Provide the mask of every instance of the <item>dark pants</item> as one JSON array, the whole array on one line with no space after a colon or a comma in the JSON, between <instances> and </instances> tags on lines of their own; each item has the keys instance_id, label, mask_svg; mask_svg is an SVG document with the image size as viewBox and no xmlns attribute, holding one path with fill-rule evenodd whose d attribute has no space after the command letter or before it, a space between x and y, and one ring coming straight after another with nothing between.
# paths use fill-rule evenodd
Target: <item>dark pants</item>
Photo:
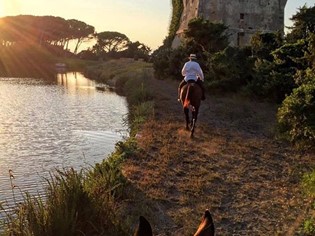
<instances>
[{"instance_id":1,"label":"dark pants","mask_svg":"<svg viewBox=\"0 0 315 236\"><path fill-rule=\"evenodd\" d=\"M203 85L203 81L199 79L196 81L196 85L197 83L200 87L202 91L202 100L205 100L205 89ZM178 99L180 96L180 92L182 87L186 84L188 83L183 79L180 83L178 89Z\"/></svg>"}]
</instances>

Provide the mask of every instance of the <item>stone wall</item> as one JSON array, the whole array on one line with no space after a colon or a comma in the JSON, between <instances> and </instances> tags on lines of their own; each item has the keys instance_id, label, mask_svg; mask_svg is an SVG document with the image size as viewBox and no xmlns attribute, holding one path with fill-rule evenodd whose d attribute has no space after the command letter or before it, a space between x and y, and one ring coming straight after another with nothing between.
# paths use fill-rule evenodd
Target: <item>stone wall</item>
<instances>
[{"instance_id":1,"label":"stone wall","mask_svg":"<svg viewBox=\"0 0 315 236\"><path fill-rule=\"evenodd\" d=\"M211 21L223 23L229 27L228 34L230 38L230 42L231 46L244 46L249 44L251 36L257 32L273 32L277 31L284 32L284 11L287 0L183 0L184 7L179 28L177 32L177 36L173 43L174 47L178 46L181 38L185 29L187 29L188 23L191 19L198 17L203 17L203 18Z\"/></svg>"}]
</instances>

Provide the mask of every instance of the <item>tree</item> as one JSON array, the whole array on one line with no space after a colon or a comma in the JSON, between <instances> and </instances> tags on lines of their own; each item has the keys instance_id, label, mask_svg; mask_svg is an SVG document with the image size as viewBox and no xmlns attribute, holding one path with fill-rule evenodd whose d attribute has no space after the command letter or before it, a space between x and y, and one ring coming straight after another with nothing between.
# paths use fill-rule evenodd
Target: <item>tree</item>
<instances>
[{"instance_id":1,"label":"tree","mask_svg":"<svg viewBox=\"0 0 315 236\"><path fill-rule=\"evenodd\" d=\"M128 43L130 43L130 42L129 38L125 35L121 33L117 32L105 31L104 32L98 33L96 34L97 40L97 42L95 46L94 45L95 50L102 52L103 51L107 53L118 52L123 50L127 48Z\"/></svg>"},{"instance_id":2,"label":"tree","mask_svg":"<svg viewBox=\"0 0 315 236\"><path fill-rule=\"evenodd\" d=\"M76 45L74 51L75 55L77 53L78 49L82 42L84 42L85 39L90 39L91 37L94 33L94 27L85 23L84 22L73 19L66 21L68 22L70 37L70 39L75 39L77 40Z\"/></svg>"},{"instance_id":3,"label":"tree","mask_svg":"<svg viewBox=\"0 0 315 236\"><path fill-rule=\"evenodd\" d=\"M274 33L261 33L257 32L259 33L254 34L251 39L251 44L253 55L261 59L265 59L272 62L273 58L271 52L280 47L283 43L282 34L281 36L280 32Z\"/></svg>"},{"instance_id":4,"label":"tree","mask_svg":"<svg viewBox=\"0 0 315 236\"><path fill-rule=\"evenodd\" d=\"M213 90L222 91L239 91L241 87L245 85L252 79L254 59L251 56L251 52L250 48L246 47L242 48L232 47L228 46L223 50L212 55L210 63L211 66L209 72L206 74L208 87Z\"/></svg>"},{"instance_id":5,"label":"tree","mask_svg":"<svg viewBox=\"0 0 315 236\"><path fill-rule=\"evenodd\" d=\"M293 21L293 26L288 28L292 30L291 31L287 36L287 40L291 42L294 42L300 39L305 39L308 37L309 33L315 33L315 6L310 8L307 8L305 4L296 14L292 16L291 20Z\"/></svg>"},{"instance_id":6,"label":"tree","mask_svg":"<svg viewBox=\"0 0 315 236\"><path fill-rule=\"evenodd\" d=\"M192 19L188 24L188 29L184 31L186 44L187 49L194 48L195 50L204 52L211 53L217 52L225 48L229 45L228 36L224 33L228 27L221 23L214 23L204 19L200 18Z\"/></svg>"},{"instance_id":7,"label":"tree","mask_svg":"<svg viewBox=\"0 0 315 236\"><path fill-rule=\"evenodd\" d=\"M142 58L146 60L148 59L149 55L149 54L151 50L149 47L144 44L139 42L140 41L135 41L137 42L130 42L127 44L127 48L124 52L123 54L127 57L132 58L139 59L137 58Z\"/></svg>"}]
</instances>

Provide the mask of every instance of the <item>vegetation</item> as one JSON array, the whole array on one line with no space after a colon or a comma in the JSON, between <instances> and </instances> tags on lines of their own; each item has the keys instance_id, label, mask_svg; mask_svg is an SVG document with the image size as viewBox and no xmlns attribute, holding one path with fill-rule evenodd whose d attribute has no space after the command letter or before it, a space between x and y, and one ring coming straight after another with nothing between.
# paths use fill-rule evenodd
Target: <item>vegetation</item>
<instances>
[{"instance_id":1,"label":"vegetation","mask_svg":"<svg viewBox=\"0 0 315 236\"><path fill-rule=\"evenodd\" d=\"M92 169L77 171L72 169L58 170L47 181L47 188L45 197L25 195L24 202L16 207L13 214L8 214L6 218L2 224L4 228L2 235L52 235L130 235L132 230L132 226L129 222L135 222L137 215L132 214L126 216L124 204L129 201L133 201L136 193L122 172L121 164L124 160L135 154L137 147L134 137L139 130L144 121L153 115L153 105L152 98L147 88L146 89L148 72L152 68L146 63L133 61L129 60L129 67L124 68L121 72L122 65L128 65L126 60L120 61L112 61L97 65L100 71L105 72L104 68L109 68L109 64L114 65L108 72L116 74L117 88L126 95L130 109L129 117L127 122L130 123L131 131L130 129L131 136L123 142L118 142L114 152L106 159L101 163L95 165ZM142 207L140 202L135 209L136 210ZM103 78L110 78L109 74ZM132 72L133 76L127 75ZM96 67L92 65L91 69Z\"/></svg>"},{"instance_id":2,"label":"vegetation","mask_svg":"<svg viewBox=\"0 0 315 236\"><path fill-rule=\"evenodd\" d=\"M180 69L189 53L197 53L201 65L205 74L205 85L211 93L217 92L224 93L237 92L255 99L269 101L280 105L278 117L279 125L279 131L290 141L301 146L314 146L315 141L315 127L312 119L315 113L313 106L314 102L312 89L314 78L314 40L314 24L315 20L313 12L315 7L308 8L304 6L297 14L292 17L294 24L290 32L284 39L280 33L262 33L258 32L252 37L250 47L234 48L228 45L228 39L225 33L227 26L199 18L191 20L188 25L188 29L184 33L184 43L179 48L173 49L165 44L152 54L156 76L160 78L169 77L181 80ZM300 98L302 92L305 99ZM303 118L305 112L309 115ZM289 116L294 118L288 120ZM306 122L301 122L302 118Z\"/></svg>"},{"instance_id":3,"label":"vegetation","mask_svg":"<svg viewBox=\"0 0 315 236\"><path fill-rule=\"evenodd\" d=\"M107 31L96 33L94 27L83 22L74 19L66 20L60 17L46 16L18 15L20 16L10 16L0 18L0 67L2 75L13 76L24 74L28 74L33 71L40 71L39 77L54 73L54 63L60 62L60 58L72 58L97 61L125 57L137 59L149 60L150 48L139 42L131 42L126 35L118 32L113 32ZM94 45L86 50L80 51L79 49L83 42L88 42L92 43L92 39L96 41ZM70 49L70 44L74 46L72 53ZM14 56L19 54L19 57Z\"/></svg>"},{"instance_id":4,"label":"vegetation","mask_svg":"<svg viewBox=\"0 0 315 236\"><path fill-rule=\"evenodd\" d=\"M169 28L169 36L171 40L174 38L179 27L181 15L182 15L183 7L183 1L179 0L172 0L172 16Z\"/></svg>"},{"instance_id":5,"label":"vegetation","mask_svg":"<svg viewBox=\"0 0 315 236\"><path fill-rule=\"evenodd\" d=\"M313 147L315 140L315 112L314 114L315 106L315 80L312 82L304 84L293 90L292 94L285 99L279 109L278 114L279 129L290 141L294 143L298 146L306 146Z\"/></svg>"},{"instance_id":6,"label":"vegetation","mask_svg":"<svg viewBox=\"0 0 315 236\"><path fill-rule=\"evenodd\" d=\"M81 57L107 61L91 65L85 72L89 77L113 85L118 92L127 96L129 107L130 138L117 144L115 152L106 160L87 171L60 170L49 180L46 199L26 195L23 203L16 208L13 215L8 215L4 222L6 227L2 235L130 235L137 215L144 214L166 234L191 235L200 212L210 206L219 219L219 233L270 232L280 235L290 231L300 215L305 216L303 210L299 209L301 196L297 184L310 159L306 152L298 152L270 138L273 125L272 115L276 116L274 105L246 102L239 94L253 97L259 101L266 100L279 107L277 114L279 133L303 150L314 147L315 114L314 35L311 25L305 23L313 21L313 8L303 8L293 19L295 23L290 33L283 40L278 33L254 35L251 47L241 48L228 47L225 34L226 26L201 19L194 19L185 33L185 43L177 49L170 48L171 37L152 55L154 71L159 78L174 77L176 83L159 81L163 86L157 87L152 78L153 71L149 63L125 59L120 62L108 60L109 53L118 57L125 55L135 55L143 49L144 56L148 51L144 44L130 42L126 35L116 32L98 33L99 40L93 49L82 52ZM206 76L206 85L209 91L222 93L225 97L213 97L204 113L207 121L200 123L200 136L197 142L187 139L186 133L180 129L178 104L173 103L172 92L181 78L178 70L190 52L197 53ZM314 171L304 176L302 185L309 197L314 198ZM301 225L301 235L312 235L314 231L314 217L310 214ZM181 1L173 1L175 13L181 12ZM7 40L4 47L12 49L19 43ZM53 37L48 43L63 44ZM174 26L178 23L178 15L172 19ZM50 64L55 58L47 56ZM172 27L169 34L175 33Z\"/></svg>"},{"instance_id":7,"label":"vegetation","mask_svg":"<svg viewBox=\"0 0 315 236\"><path fill-rule=\"evenodd\" d=\"M313 198L314 200L315 194L315 171L313 171L313 172L305 174L304 173L302 184L303 189L307 195ZM313 213L305 219L302 226L301 227L301 234L304 235L313 235L315 232L315 222L314 213ZM310 211L312 212L314 211L315 203L315 202L314 202Z\"/></svg>"},{"instance_id":8,"label":"vegetation","mask_svg":"<svg viewBox=\"0 0 315 236\"><path fill-rule=\"evenodd\" d=\"M30 42L42 45L48 44L57 46L67 50L68 46L70 40L77 40L75 51L76 53L81 42L83 40L91 36L94 32L94 27L80 21L72 19L70 20L66 20L60 17L47 16L18 15L20 16L11 16L0 18L0 39L2 42L2 46L11 46L17 43L28 43Z\"/></svg>"}]
</instances>

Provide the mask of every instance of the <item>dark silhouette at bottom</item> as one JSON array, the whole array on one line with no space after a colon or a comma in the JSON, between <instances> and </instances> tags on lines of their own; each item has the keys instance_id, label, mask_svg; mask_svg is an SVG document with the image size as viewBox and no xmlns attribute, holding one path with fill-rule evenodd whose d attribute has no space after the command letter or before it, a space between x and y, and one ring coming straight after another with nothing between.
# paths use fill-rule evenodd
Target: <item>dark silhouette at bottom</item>
<instances>
[{"instance_id":1,"label":"dark silhouette at bottom","mask_svg":"<svg viewBox=\"0 0 315 236\"><path fill-rule=\"evenodd\" d=\"M209 210L206 210L204 214L196 232L194 235L195 236L214 236L215 234L215 229L213 221L213 219ZM151 226L149 222L142 216L140 216L139 219L139 223L135 231L133 236L151 236L153 235Z\"/></svg>"}]
</instances>

